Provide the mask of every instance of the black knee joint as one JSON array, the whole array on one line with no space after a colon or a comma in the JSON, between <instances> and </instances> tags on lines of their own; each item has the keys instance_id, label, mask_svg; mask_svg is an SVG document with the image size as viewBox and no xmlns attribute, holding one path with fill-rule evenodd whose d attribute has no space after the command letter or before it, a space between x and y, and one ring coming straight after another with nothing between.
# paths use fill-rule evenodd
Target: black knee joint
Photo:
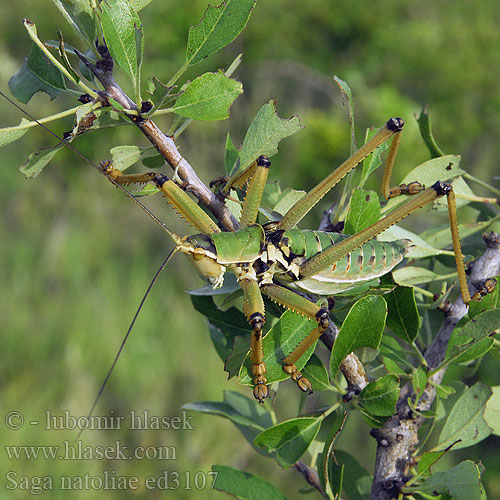
<instances>
[{"instance_id":1,"label":"black knee joint","mask_svg":"<svg viewBox=\"0 0 500 500\"><path fill-rule=\"evenodd\" d=\"M401 118L390 118L386 123L387 128L391 131L393 132L397 132L401 131L404 125L404 120Z\"/></svg>"},{"instance_id":2,"label":"black knee joint","mask_svg":"<svg viewBox=\"0 0 500 500\"><path fill-rule=\"evenodd\" d=\"M326 308L322 307L316 314L316 319L318 323L322 328L326 328L328 326L329 322L329 312Z\"/></svg>"},{"instance_id":3,"label":"black knee joint","mask_svg":"<svg viewBox=\"0 0 500 500\"><path fill-rule=\"evenodd\" d=\"M448 184L441 181L437 181L436 183L431 186L436 192L438 196L442 196L446 195L451 192L452 188L451 184Z\"/></svg>"},{"instance_id":4,"label":"black knee joint","mask_svg":"<svg viewBox=\"0 0 500 500\"><path fill-rule=\"evenodd\" d=\"M271 166L271 163L267 157L268 156L262 155L257 159L257 166L262 166L268 168Z\"/></svg>"},{"instance_id":5,"label":"black knee joint","mask_svg":"<svg viewBox=\"0 0 500 500\"><path fill-rule=\"evenodd\" d=\"M264 321L264 317L261 312L256 312L251 315L249 321L251 326L254 331L260 332L262 329L265 319Z\"/></svg>"}]
</instances>

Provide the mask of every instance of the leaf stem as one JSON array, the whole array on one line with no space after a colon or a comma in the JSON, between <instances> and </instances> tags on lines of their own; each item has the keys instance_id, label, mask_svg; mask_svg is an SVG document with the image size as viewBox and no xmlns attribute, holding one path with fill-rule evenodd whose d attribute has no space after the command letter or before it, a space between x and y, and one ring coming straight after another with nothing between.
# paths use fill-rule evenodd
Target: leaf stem
<instances>
[{"instance_id":1,"label":"leaf stem","mask_svg":"<svg viewBox=\"0 0 500 500\"><path fill-rule=\"evenodd\" d=\"M36 25L32 22L27 19L23 20L24 25L27 30L29 35L32 40L40 49L44 54L59 70L62 73L72 82L76 85L80 87L84 92L89 94L93 98L97 98L97 93L81 81L76 81L73 75L68 71L64 65L59 62L57 58L54 57L50 51L41 41L37 36Z\"/></svg>"},{"instance_id":2,"label":"leaf stem","mask_svg":"<svg viewBox=\"0 0 500 500\"><path fill-rule=\"evenodd\" d=\"M75 114L79 109L87 105L84 104L77 106L53 115L48 116L40 119L36 121L31 121L14 126L0 129L3 132L7 132L25 129L38 126L40 124L46 123L57 120L61 118ZM92 110L102 107L101 103L97 102L95 107L92 108Z\"/></svg>"},{"instance_id":3,"label":"leaf stem","mask_svg":"<svg viewBox=\"0 0 500 500\"><path fill-rule=\"evenodd\" d=\"M412 341L411 345L413 349L413 351L416 355L419 360L422 364L423 365L427 367L429 365L428 364L420 350L415 343L415 341Z\"/></svg>"}]
</instances>

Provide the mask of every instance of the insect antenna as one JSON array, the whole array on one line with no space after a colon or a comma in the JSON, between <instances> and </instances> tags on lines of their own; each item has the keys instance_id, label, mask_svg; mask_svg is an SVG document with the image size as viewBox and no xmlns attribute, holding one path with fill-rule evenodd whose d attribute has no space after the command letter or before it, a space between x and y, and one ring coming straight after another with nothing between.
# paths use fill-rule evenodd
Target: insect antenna
<instances>
[{"instance_id":1,"label":"insect antenna","mask_svg":"<svg viewBox=\"0 0 500 500\"><path fill-rule=\"evenodd\" d=\"M72 145L66 141L41 122L0 90L0 95L4 98L25 115L58 140L68 148L89 164L94 167L97 171L103 175L112 183L117 187L152 219L172 238L173 234L163 222L156 216L132 194L105 172L94 162L87 157Z\"/></svg>"},{"instance_id":2,"label":"insect antenna","mask_svg":"<svg viewBox=\"0 0 500 500\"><path fill-rule=\"evenodd\" d=\"M38 120L4 93L0 90L0 95L25 115L62 143L68 148L93 167L117 187L152 219L176 242L175 236L161 220L157 217L133 195L95 163L73 146ZM108 371L89 412L88 411L87 420L91 417L98 402L123 350L137 319L140 312L151 290L164 268L177 251L178 247L174 247L157 270L144 295L130 324L112 364ZM80 429L77 438L78 439L84 429Z\"/></svg>"},{"instance_id":3,"label":"insect antenna","mask_svg":"<svg viewBox=\"0 0 500 500\"><path fill-rule=\"evenodd\" d=\"M87 421L91 417L98 402L123 350L137 319L140 312L152 288L156 282L160 274L178 249L175 246L157 270L146 291L142 299L130 324L119 348L111 366L108 371L90 410L87 415ZM76 439L78 439L85 428L81 428Z\"/></svg>"}]
</instances>

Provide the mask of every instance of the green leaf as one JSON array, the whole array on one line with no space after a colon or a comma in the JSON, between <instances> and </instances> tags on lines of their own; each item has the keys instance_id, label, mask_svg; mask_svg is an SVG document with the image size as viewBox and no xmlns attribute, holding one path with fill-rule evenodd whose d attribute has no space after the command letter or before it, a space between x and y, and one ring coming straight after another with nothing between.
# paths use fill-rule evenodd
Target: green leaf
<instances>
[{"instance_id":1,"label":"green leaf","mask_svg":"<svg viewBox=\"0 0 500 500\"><path fill-rule=\"evenodd\" d=\"M254 441L255 445L274 455L280 465L285 468L289 467L295 463L305 452L318 433L322 421L320 418L306 417L293 419L283 422L260 433Z\"/></svg>"},{"instance_id":2,"label":"green leaf","mask_svg":"<svg viewBox=\"0 0 500 500\"><path fill-rule=\"evenodd\" d=\"M215 489L229 494L241 500L287 500L281 491L270 483L250 473L239 470L231 467L220 465L212 465L212 471L217 474L214 486Z\"/></svg>"},{"instance_id":3,"label":"green leaf","mask_svg":"<svg viewBox=\"0 0 500 500\"><path fill-rule=\"evenodd\" d=\"M235 148L233 144L229 132L226 139L225 156L225 160L224 162L225 166L225 170L228 175L231 175L239 158L239 151Z\"/></svg>"},{"instance_id":4,"label":"green leaf","mask_svg":"<svg viewBox=\"0 0 500 500\"><path fill-rule=\"evenodd\" d=\"M130 5L134 11L138 12L148 5L153 1L151 0L129 0Z\"/></svg>"},{"instance_id":5,"label":"green leaf","mask_svg":"<svg viewBox=\"0 0 500 500\"><path fill-rule=\"evenodd\" d=\"M435 386L436 390L436 393L439 398L445 399L456 392L456 390L452 387L444 385L440 384L442 385L437 385Z\"/></svg>"},{"instance_id":6,"label":"green leaf","mask_svg":"<svg viewBox=\"0 0 500 500\"><path fill-rule=\"evenodd\" d=\"M332 389L329 382L328 373L326 368L320 359L316 354L313 354L303 369L302 373L311 383L312 387L314 391L327 390Z\"/></svg>"},{"instance_id":7,"label":"green leaf","mask_svg":"<svg viewBox=\"0 0 500 500\"><path fill-rule=\"evenodd\" d=\"M39 175L41 171L53 158L59 151L65 147L65 143L60 143L53 148L49 148L32 153L28 157L26 164L19 169L25 176L27 178L33 178Z\"/></svg>"},{"instance_id":8,"label":"green leaf","mask_svg":"<svg viewBox=\"0 0 500 500\"><path fill-rule=\"evenodd\" d=\"M383 357L384 364L389 372L398 375L406 373L402 366L408 366L409 362L407 358L407 355L402 347L395 338L388 335L383 335L379 350L380 348L380 353ZM393 369L389 369L390 366Z\"/></svg>"},{"instance_id":9,"label":"green leaf","mask_svg":"<svg viewBox=\"0 0 500 500\"><path fill-rule=\"evenodd\" d=\"M211 54L221 49L235 39L244 28L250 16L252 10L257 0L227 0L216 6L209 5L206 10L203 17L198 25L191 26L189 30L186 57L186 63L190 65L196 64Z\"/></svg>"},{"instance_id":10,"label":"green leaf","mask_svg":"<svg viewBox=\"0 0 500 500\"><path fill-rule=\"evenodd\" d=\"M233 102L243 91L241 83L233 79L226 77L222 71L217 73L206 73L200 76L190 83L171 109L177 114L186 118L208 121L213 120L222 120L229 117L229 109Z\"/></svg>"},{"instance_id":11,"label":"green leaf","mask_svg":"<svg viewBox=\"0 0 500 500\"><path fill-rule=\"evenodd\" d=\"M270 157L277 153L278 144L282 139L291 135L299 131L302 127L297 116L295 115L288 119L282 119L277 115L276 106L276 101L273 100L261 107L259 111L253 120L246 134L240 153L240 169L246 168L257 158L261 155L266 155Z\"/></svg>"},{"instance_id":12,"label":"green leaf","mask_svg":"<svg viewBox=\"0 0 500 500\"><path fill-rule=\"evenodd\" d=\"M433 136L431 126L429 115L427 112L427 106L424 106L421 111L419 116L417 117L417 121L421 135L429 151L432 158L443 156L444 154L437 144Z\"/></svg>"},{"instance_id":13,"label":"green leaf","mask_svg":"<svg viewBox=\"0 0 500 500\"><path fill-rule=\"evenodd\" d=\"M481 500L481 476L480 471L477 465L471 461L466 461L461 463L449 470L438 472L434 474L422 484L410 490L413 491L428 493L433 495L442 494L449 494L453 500Z\"/></svg>"},{"instance_id":14,"label":"green leaf","mask_svg":"<svg viewBox=\"0 0 500 500\"><path fill-rule=\"evenodd\" d=\"M399 184L409 184L413 182L418 182L426 187L432 186L437 180L446 181L453 179L465 173L462 169L458 167L461 158L457 155L447 155L432 159L419 165L409 172ZM389 200L384 208L384 212L392 211L396 206L406 202L407 196L398 196Z\"/></svg>"},{"instance_id":15,"label":"green leaf","mask_svg":"<svg viewBox=\"0 0 500 500\"><path fill-rule=\"evenodd\" d=\"M448 450L441 450L443 451L431 452L424 452L421 457L417 458L418 462L417 470L419 475L431 475L431 468Z\"/></svg>"},{"instance_id":16,"label":"green leaf","mask_svg":"<svg viewBox=\"0 0 500 500\"><path fill-rule=\"evenodd\" d=\"M238 425L251 428L257 430L259 433L272 425L272 418L269 412L264 405L260 405L255 399L251 399L243 394L232 391L224 391L224 402L206 401L185 404L181 407L184 409L220 416L228 419Z\"/></svg>"},{"instance_id":17,"label":"green leaf","mask_svg":"<svg viewBox=\"0 0 500 500\"><path fill-rule=\"evenodd\" d=\"M340 493L339 482L339 473L342 468L343 472L342 490L348 495L350 500L365 500L369 498L373 476L363 467L359 463L355 457L343 450L335 450L335 459L331 464L332 468L331 472L333 491Z\"/></svg>"},{"instance_id":18,"label":"green leaf","mask_svg":"<svg viewBox=\"0 0 500 500\"><path fill-rule=\"evenodd\" d=\"M419 328L419 317L414 294L414 289L411 287L398 286L393 290L384 296L388 308L387 325L399 338L408 343L412 343L418 334Z\"/></svg>"},{"instance_id":19,"label":"green leaf","mask_svg":"<svg viewBox=\"0 0 500 500\"><path fill-rule=\"evenodd\" d=\"M0 130L0 147L2 147L21 138L30 128L29 124L32 122L23 118L18 126L2 128Z\"/></svg>"},{"instance_id":20,"label":"green leaf","mask_svg":"<svg viewBox=\"0 0 500 500\"><path fill-rule=\"evenodd\" d=\"M360 299L353 305L346 318L337 336L332 352L330 362L330 376L333 377L336 373L341 363L348 354L361 347L370 347L374 349L379 347L387 313L387 306L384 299L380 296L370 295Z\"/></svg>"},{"instance_id":21,"label":"green leaf","mask_svg":"<svg viewBox=\"0 0 500 500\"><path fill-rule=\"evenodd\" d=\"M412 383L414 391L416 395L417 401L419 400L427 385L427 371L423 366L419 366L414 372L412 376Z\"/></svg>"},{"instance_id":22,"label":"green leaf","mask_svg":"<svg viewBox=\"0 0 500 500\"><path fill-rule=\"evenodd\" d=\"M333 77L335 83L339 86L344 101L347 100L349 107L349 118L351 134L351 144L350 151L352 155L357 149L355 135L354 112L352 95L352 92L348 84L343 80L336 76Z\"/></svg>"},{"instance_id":23,"label":"green leaf","mask_svg":"<svg viewBox=\"0 0 500 500\"><path fill-rule=\"evenodd\" d=\"M132 145L125 145L111 148L110 152L112 156L112 162L114 167L123 172L125 170L135 163L140 160L142 152L151 148L147 147L140 147Z\"/></svg>"},{"instance_id":24,"label":"green leaf","mask_svg":"<svg viewBox=\"0 0 500 500\"><path fill-rule=\"evenodd\" d=\"M500 331L500 309L494 309L480 314L468 322L461 328L455 329L449 343L446 357L443 363L447 364L452 360L459 363L468 362L481 356L487 352L493 346L493 339L489 338L496 332Z\"/></svg>"},{"instance_id":25,"label":"green leaf","mask_svg":"<svg viewBox=\"0 0 500 500\"><path fill-rule=\"evenodd\" d=\"M142 26L139 16L131 7L128 0L106 0L101 3L101 10L100 17L106 43L115 63L129 76L134 83L134 89L137 89L140 76L139 71L142 58L143 49Z\"/></svg>"},{"instance_id":26,"label":"green leaf","mask_svg":"<svg viewBox=\"0 0 500 500\"><path fill-rule=\"evenodd\" d=\"M425 268L413 266L405 266L407 267L400 268L393 272L394 281L401 285L412 285L424 283L432 282L438 279L438 275L434 272Z\"/></svg>"},{"instance_id":27,"label":"green leaf","mask_svg":"<svg viewBox=\"0 0 500 500\"><path fill-rule=\"evenodd\" d=\"M484 419L484 414L486 403L492 394L491 388L477 382L475 385L467 389L457 401L451 410L439 437L439 444L430 451L435 451L446 447L458 440L462 440L454 446L454 449L459 449L474 445L487 437L491 434L491 430L487 425Z\"/></svg>"},{"instance_id":28,"label":"green leaf","mask_svg":"<svg viewBox=\"0 0 500 500\"><path fill-rule=\"evenodd\" d=\"M26 104L36 92L41 91L47 93L52 100L67 89L62 73L50 62L37 45L33 44L31 51L19 72L11 77L8 83L9 88L13 96L22 102Z\"/></svg>"},{"instance_id":29,"label":"green leaf","mask_svg":"<svg viewBox=\"0 0 500 500\"><path fill-rule=\"evenodd\" d=\"M266 377L270 383L288 379L289 375L284 372L282 361L287 355L291 354L304 338L317 326L317 322L301 316L292 311L286 311L281 317L279 321L275 323L263 339L264 362L266 363ZM239 383L248 385L252 385L253 376L251 371L252 365L249 354L242 367L239 378ZM295 364L298 370L302 369L314 351L316 344L315 342Z\"/></svg>"},{"instance_id":30,"label":"green leaf","mask_svg":"<svg viewBox=\"0 0 500 500\"><path fill-rule=\"evenodd\" d=\"M354 190L350 201L349 208L346 218L345 223L344 233L350 235L355 234L366 228L376 222L380 219L380 204L378 196L374 191L370 191L358 188Z\"/></svg>"},{"instance_id":31,"label":"green leaf","mask_svg":"<svg viewBox=\"0 0 500 500\"><path fill-rule=\"evenodd\" d=\"M386 417L391 416L394 412L396 403L398 399L400 390L399 387L399 377L390 374L382 377L373 382L369 383L361 392L358 399L359 403L368 414L377 417Z\"/></svg>"},{"instance_id":32,"label":"green leaf","mask_svg":"<svg viewBox=\"0 0 500 500\"><path fill-rule=\"evenodd\" d=\"M191 299L194 307L197 311L206 316L209 322L223 332L226 342L224 351L218 351L223 361L230 355L236 338L241 337L247 339L247 344L249 347L249 338L251 330L249 325L243 313L237 309L233 307L223 312L217 308L211 296L197 295L191 295ZM244 358L242 356L239 366ZM247 346L245 353L249 350Z\"/></svg>"},{"instance_id":33,"label":"green leaf","mask_svg":"<svg viewBox=\"0 0 500 500\"><path fill-rule=\"evenodd\" d=\"M366 182L368 178L382 163L381 154L386 151L388 147L387 143L383 143L382 145L377 148L369 155L363 160L362 167L362 172L361 179L359 183L359 187L363 187ZM370 128L366 130L365 140L365 144L374 135L376 134L378 130L374 128Z\"/></svg>"},{"instance_id":34,"label":"green leaf","mask_svg":"<svg viewBox=\"0 0 500 500\"><path fill-rule=\"evenodd\" d=\"M301 190L295 190L291 188L285 188L279 195L278 199L275 204L272 208L273 211L282 215L286 213L290 208L306 194L306 192Z\"/></svg>"},{"instance_id":35,"label":"green leaf","mask_svg":"<svg viewBox=\"0 0 500 500\"><path fill-rule=\"evenodd\" d=\"M487 402L486 407L484 414L485 421L492 430L492 433L500 437L500 421L499 417L500 413L500 386L495 386L491 388L493 393L491 397Z\"/></svg>"},{"instance_id":36,"label":"green leaf","mask_svg":"<svg viewBox=\"0 0 500 500\"><path fill-rule=\"evenodd\" d=\"M340 476L340 480L336 480L336 478L332 477L331 473L335 463L335 456L333 450L333 446L344 425L347 418L347 412L344 412L337 415L329 430L328 435L325 441L322 453L318 457L318 475L323 488L327 493L331 493L333 487L333 493L340 494L342 485L342 473Z\"/></svg>"},{"instance_id":37,"label":"green leaf","mask_svg":"<svg viewBox=\"0 0 500 500\"><path fill-rule=\"evenodd\" d=\"M52 0L62 13L66 19L72 26L80 37L84 40L89 48L93 48L97 35L97 25L94 12L89 0L70 0L72 1Z\"/></svg>"}]
</instances>

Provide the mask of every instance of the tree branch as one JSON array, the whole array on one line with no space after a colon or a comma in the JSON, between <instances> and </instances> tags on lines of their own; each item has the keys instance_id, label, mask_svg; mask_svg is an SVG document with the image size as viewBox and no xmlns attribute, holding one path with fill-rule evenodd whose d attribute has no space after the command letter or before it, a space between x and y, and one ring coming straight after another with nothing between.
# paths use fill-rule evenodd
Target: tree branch
<instances>
[{"instance_id":1,"label":"tree branch","mask_svg":"<svg viewBox=\"0 0 500 500\"><path fill-rule=\"evenodd\" d=\"M378 442L374 476L371 494L371 500L389 500L398 497L401 488L408 479L407 474L411 459L411 455L418 443L418 430L424 421L422 417L415 415L408 404L408 398L414 397L412 388L410 384L402 388L396 408L396 414L379 429L372 429L371 433ZM484 281L495 276L500 273L500 246L499 235L492 232L483 236L487 247L483 255L473 262L468 281L469 289L472 295L481 288ZM434 340L425 354L425 358L430 368L435 368L444 360L449 339L454 328L458 322L469 311L460 296L450 307L442 324ZM419 401L419 410L430 410L436 396L435 385L442 381L446 368L442 368L431 377L432 384L428 384Z\"/></svg>"},{"instance_id":2,"label":"tree branch","mask_svg":"<svg viewBox=\"0 0 500 500\"><path fill-rule=\"evenodd\" d=\"M237 221L221 200L203 183L187 160L180 154L173 138L166 136L154 123L151 119L144 119L140 114L135 103L130 99L115 81L113 75L113 60L106 46L98 46L98 51L102 58L96 65L91 64L81 52L75 51L84 64L92 71L103 86L106 94L104 100L111 99L117 102L126 110L135 112L126 115L141 131L165 159L182 181L181 188L192 193L196 198L214 214L221 228L230 231L238 229L239 225Z\"/></svg>"}]
</instances>

